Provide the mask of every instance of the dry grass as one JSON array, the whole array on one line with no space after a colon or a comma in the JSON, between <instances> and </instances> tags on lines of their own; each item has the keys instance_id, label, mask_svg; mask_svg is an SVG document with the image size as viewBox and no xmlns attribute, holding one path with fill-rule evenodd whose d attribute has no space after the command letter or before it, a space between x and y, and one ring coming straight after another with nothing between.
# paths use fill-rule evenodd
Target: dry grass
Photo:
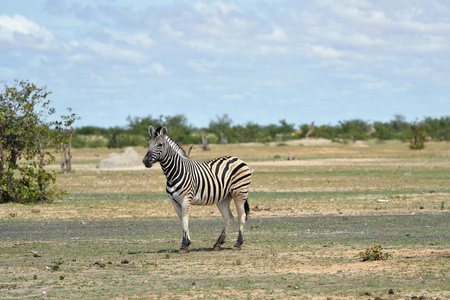
<instances>
[{"instance_id":1,"label":"dry grass","mask_svg":"<svg viewBox=\"0 0 450 300\"><path fill-rule=\"evenodd\" d=\"M241 252L226 250L218 253L209 251L221 229L221 216L216 207L193 207L192 212L193 252L184 256L175 253L181 241L179 222L165 193L165 179L159 167L109 171L97 170L95 165L110 153L111 149L73 149L74 174L58 174L57 184L69 192L68 196L51 204L35 206L4 204L0 206L0 225L7 233L0 247L0 292L7 298L161 298L165 299L216 298L289 298L342 299L376 297L394 299L415 296L450 297L444 287L449 285L448 263L450 243L448 222L442 221L449 217L450 143L426 143L427 148L420 151L409 150L407 144L398 142L379 143L372 141L367 142L368 147L356 147L324 141L278 144L213 145L211 152L195 147L190 158L201 160L227 154L238 156L247 162L254 173L250 196L251 216L246 228L246 241ZM366 263L358 260L358 252L378 242L394 257L390 260ZM53 272L45 269L60 257L63 261L60 270ZM36 233L55 232L52 238L33 239L33 229ZM146 148L135 148L143 157ZM24 228L23 236L17 234L17 228ZM287 162L288 153L297 159ZM229 240L236 239L236 227ZM36 251L42 257L34 257L30 251ZM395 295L387 294L392 287Z\"/></svg>"}]
</instances>

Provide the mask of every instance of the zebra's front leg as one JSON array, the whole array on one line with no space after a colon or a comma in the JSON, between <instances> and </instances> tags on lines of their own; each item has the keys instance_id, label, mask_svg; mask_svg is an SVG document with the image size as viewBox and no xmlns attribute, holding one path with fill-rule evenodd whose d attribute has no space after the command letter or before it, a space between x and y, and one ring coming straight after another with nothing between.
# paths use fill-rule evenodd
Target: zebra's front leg
<instances>
[{"instance_id":1,"label":"zebra's front leg","mask_svg":"<svg viewBox=\"0 0 450 300\"><path fill-rule=\"evenodd\" d=\"M180 254L184 254L189 252L189 246L191 243L188 225L189 225L190 208L191 208L190 200L183 200L182 204L181 205L182 213L181 220L182 224L183 238L180 250L179 251Z\"/></svg>"},{"instance_id":2,"label":"zebra's front leg","mask_svg":"<svg viewBox=\"0 0 450 300\"><path fill-rule=\"evenodd\" d=\"M189 246L191 243L190 239L188 226L190 209L190 202L187 206L186 208L186 204L183 202L180 204L172 198L172 204L180 219L182 224L182 228L183 236L181 247L179 251L180 254L184 254L189 252Z\"/></svg>"},{"instance_id":3,"label":"zebra's front leg","mask_svg":"<svg viewBox=\"0 0 450 300\"><path fill-rule=\"evenodd\" d=\"M225 222L225 226L220 235L217 241L214 246L214 251L218 251L222 250L222 244L225 243L227 234L233 222L234 218L234 217L231 212L230 207L230 202L232 198L230 195L223 200L217 204L217 206L223 217Z\"/></svg>"}]
</instances>

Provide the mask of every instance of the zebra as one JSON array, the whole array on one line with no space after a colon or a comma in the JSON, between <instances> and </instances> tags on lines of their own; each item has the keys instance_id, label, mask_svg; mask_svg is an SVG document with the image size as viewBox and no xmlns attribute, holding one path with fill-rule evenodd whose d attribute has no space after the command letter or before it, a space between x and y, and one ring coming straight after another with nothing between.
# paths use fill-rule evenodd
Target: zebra
<instances>
[{"instance_id":1,"label":"zebra","mask_svg":"<svg viewBox=\"0 0 450 300\"><path fill-rule=\"evenodd\" d=\"M243 236L245 222L249 213L248 194L251 177L251 172L246 163L236 157L230 156L219 157L203 162L191 160L182 148L168 136L166 127L158 127L155 131L151 124L148 129L150 139L147 152L143 160L145 167L150 168L158 161L167 180L166 191L170 198L173 206L181 221L183 236L181 247L179 253L188 253L191 242L188 226L191 205L216 205L221 213L225 222L225 226L213 248L216 251L222 250L222 245L232 224L234 217L230 209L230 203L233 198L237 210L239 225L239 233L237 241L233 248L235 250L240 250L244 240Z\"/></svg>"}]
</instances>

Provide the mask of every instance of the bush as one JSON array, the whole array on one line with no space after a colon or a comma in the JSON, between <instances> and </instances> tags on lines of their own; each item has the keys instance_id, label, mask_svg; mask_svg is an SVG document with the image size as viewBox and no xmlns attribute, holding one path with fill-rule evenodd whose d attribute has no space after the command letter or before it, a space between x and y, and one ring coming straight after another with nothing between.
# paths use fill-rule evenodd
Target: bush
<instances>
[{"instance_id":1,"label":"bush","mask_svg":"<svg viewBox=\"0 0 450 300\"><path fill-rule=\"evenodd\" d=\"M31 82L16 80L14 86L4 85L4 90L0 94L0 199L0 203L7 202L29 203L42 202L50 202L55 198L60 197L64 192L58 190L55 186L55 173L46 171L44 167L52 162L56 158L46 149L54 145L64 145L67 141L67 136L71 136L71 126L76 118L74 113L68 116L61 116L62 121L47 122L47 117L55 113L54 108L49 107L50 101L45 99L51 94L45 91L46 87L40 88Z\"/></svg>"},{"instance_id":2,"label":"bush","mask_svg":"<svg viewBox=\"0 0 450 300\"><path fill-rule=\"evenodd\" d=\"M424 149L425 147L425 140L427 136L427 133L425 129L425 125L423 124L416 124L416 123L411 126L411 129L413 133L414 138L410 143L409 147L413 150L417 150Z\"/></svg>"},{"instance_id":3,"label":"bush","mask_svg":"<svg viewBox=\"0 0 450 300\"><path fill-rule=\"evenodd\" d=\"M385 260L389 258L390 256L392 259L392 254L387 253L383 253L383 250L381 245L374 244L371 248L366 249L364 252L359 252L359 256L362 261L370 261Z\"/></svg>"}]
</instances>

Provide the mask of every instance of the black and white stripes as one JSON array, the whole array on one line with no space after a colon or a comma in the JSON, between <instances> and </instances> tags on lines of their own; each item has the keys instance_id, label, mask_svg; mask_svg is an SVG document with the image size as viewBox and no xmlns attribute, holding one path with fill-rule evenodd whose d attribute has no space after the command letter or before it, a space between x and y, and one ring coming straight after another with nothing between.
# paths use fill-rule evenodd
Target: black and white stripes
<instances>
[{"instance_id":1,"label":"black and white stripes","mask_svg":"<svg viewBox=\"0 0 450 300\"><path fill-rule=\"evenodd\" d=\"M191 205L217 205L225 221L225 227L214 247L215 250L220 250L229 229L234 218L229 207L232 198L234 200L238 215L240 230L235 249L240 249L243 242L243 233L246 217L249 212L248 197L248 191L251 180L251 173L247 165L241 160L232 156L219 157L203 162L199 162L189 159L181 147L167 135L166 127L160 127L155 130L150 125L149 130L150 138L148 151L143 160L144 165L149 168L158 160L167 179L166 190L171 199L172 203L182 222L183 232L183 240L180 252L184 253L189 251L190 239L188 227L189 214Z\"/></svg>"}]
</instances>

